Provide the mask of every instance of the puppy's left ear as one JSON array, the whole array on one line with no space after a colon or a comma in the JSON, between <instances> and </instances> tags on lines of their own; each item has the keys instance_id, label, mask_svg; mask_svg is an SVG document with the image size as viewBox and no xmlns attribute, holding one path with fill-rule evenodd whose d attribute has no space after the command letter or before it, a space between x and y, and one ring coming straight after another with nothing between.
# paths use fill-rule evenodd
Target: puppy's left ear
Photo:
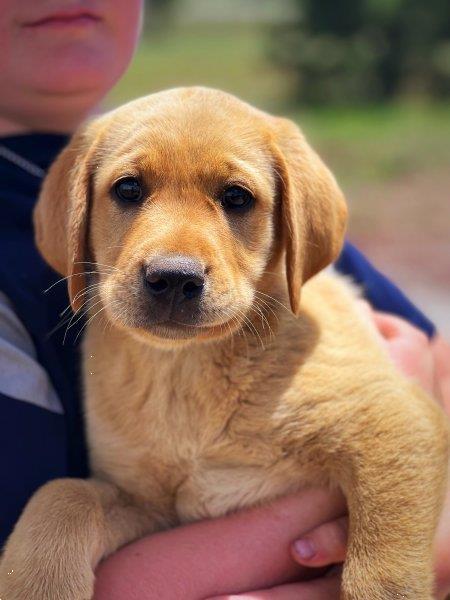
<instances>
[{"instance_id":1,"label":"puppy's left ear","mask_svg":"<svg viewBox=\"0 0 450 600\"><path fill-rule=\"evenodd\" d=\"M343 245L347 219L347 209L344 197L333 175L306 141L297 126L289 120L276 118L272 122L274 126L276 170L279 176L281 189L281 208L284 240L286 252L286 274L291 307L294 314L298 314L300 309L300 295L302 284L337 258Z\"/></svg>"},{"instance_id":2,"label":"puppy's left ear","mask_svg":"<svg viewBox=\"0 0 450 600\"><path fill-rule=\"evenodd\" d=\"M95 128L93 123L75 134L69 144L61 153L51 167L43 185L34 213L34 220L36 244L46 261L58 272L67 277L69 295L73 310L76 311L83 304L82 293L85 288L86 283L84 274L86 270L87 228L89 205L91 158L94 147L93 143Z\"/></svg>"}]
</instances>

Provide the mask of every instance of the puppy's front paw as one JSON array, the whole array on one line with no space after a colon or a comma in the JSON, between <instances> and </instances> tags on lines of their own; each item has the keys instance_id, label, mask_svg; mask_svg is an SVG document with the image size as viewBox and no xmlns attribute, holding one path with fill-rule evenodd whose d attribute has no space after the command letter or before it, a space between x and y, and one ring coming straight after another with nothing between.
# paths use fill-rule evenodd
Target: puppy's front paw
<instances>
[{"instance_id":1,"label":"puppy's front paw","mask_svg":"<svg viewBox=\"0 0 450 600\"><path fill-rule=\"evenodd\" d=\"M101 556L102 513L97 494L98 489L93 482L74 479L50 481L35 493L25 508L6 544L0 563L0 600L89 600L93 597L94 577L94 568Z\"/></svg>"},{"instance_id":2,"label":"puppy's front paw","mask_svg":"<svg viewBox=\"0 0 450 600\"><path fill-rule=\"evenodd\" d=\"M54 557L48 562L42 560L42 556L37 560L31 556L14 557L6 555L0 563L0 600L91 600L93 596L94 576L92 569L86 566L84 568L78 563L68 557L61 559Z\"/></svg>"}]
</instances>

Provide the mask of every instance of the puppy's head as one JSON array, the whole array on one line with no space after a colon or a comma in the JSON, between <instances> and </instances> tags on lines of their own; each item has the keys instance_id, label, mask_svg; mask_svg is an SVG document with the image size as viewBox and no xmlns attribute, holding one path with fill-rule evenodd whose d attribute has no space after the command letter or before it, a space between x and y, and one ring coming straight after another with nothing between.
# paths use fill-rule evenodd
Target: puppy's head
<instances>
[{"instance_id":1,"label":"puppy's head","mask_svg":"<svg viewBox=\"0 0 450 600\"><path fill-rule=\"evenodd\" d=\"M341 248L346 218L345 202L335 180L292 122L270 116L224 93L200 88L172 90L134 101L98 119L76 135L51 168L35 212L37 243L45 259L59 272L67 276L72 307L78 311L89 297L111 322L153 342L172 344L192 339L209 339L224 336L244 325L269 266L276 269L285 256L285 273L292 312L299 313L301 285L334 259Z\"/></svg>"}]
</instances>

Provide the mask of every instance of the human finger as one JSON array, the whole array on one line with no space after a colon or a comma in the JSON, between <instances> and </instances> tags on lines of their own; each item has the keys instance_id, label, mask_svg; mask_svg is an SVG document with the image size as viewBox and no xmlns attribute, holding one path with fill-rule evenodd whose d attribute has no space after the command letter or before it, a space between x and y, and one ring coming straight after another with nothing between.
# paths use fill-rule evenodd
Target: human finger
<instances>
[{"instance_id":1,"label":"human finger","mask_svg":"<svg viewBox=\"0 0 450 600\"><path fill-rule=\"evenodd\" d=\"M348 532L348 517L341 517L341 518L325 523L321 525L296 541L292 545L291 550L294 560L302 565L312 567L320 567L344 562L346 555Z\"/></svg>"}]
</instances>

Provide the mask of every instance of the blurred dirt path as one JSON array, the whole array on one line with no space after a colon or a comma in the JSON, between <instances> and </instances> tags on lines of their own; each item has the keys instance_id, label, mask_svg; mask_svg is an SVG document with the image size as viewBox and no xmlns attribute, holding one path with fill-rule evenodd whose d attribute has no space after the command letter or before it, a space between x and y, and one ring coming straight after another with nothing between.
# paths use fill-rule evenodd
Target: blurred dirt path
<instances>
[{"instance_id":1,"label":"blurred dirt path","mask_svg":"<svg viewBox=\"0 0 450 600\"><path fill-rule=\"evenodd\" d=\"M351 218L349 237L384 273L392 278L407 294L436 324L441 332L450 340L450 170L439 169L433 172L409 174L387 183L355 188L349 191Z\"/></svg>"}]
</instances>

